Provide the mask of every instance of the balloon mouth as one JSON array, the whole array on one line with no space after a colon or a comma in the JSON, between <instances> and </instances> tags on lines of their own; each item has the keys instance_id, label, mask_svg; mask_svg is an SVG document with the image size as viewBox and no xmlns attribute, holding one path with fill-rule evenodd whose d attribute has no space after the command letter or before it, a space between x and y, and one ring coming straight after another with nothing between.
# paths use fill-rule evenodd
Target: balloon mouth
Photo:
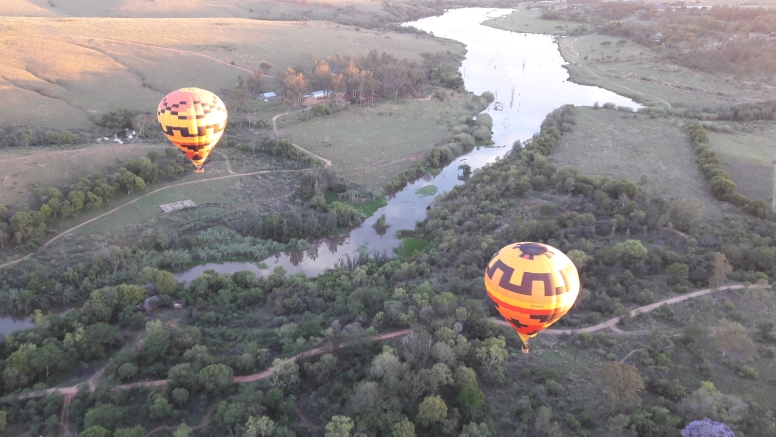
<instances>
[{"instance_id":1,"label":"balloon mouth","mask_svg":"<svg viewBox=\"0 0 776 437\"><path fill-rule=\"evenodd\" d=\"M528 243L526 244L522 244L517 247L520 251L524 254L535 256L544 254L548 252L547 248L541 245L534 243Z\"/></svg>"}]
</instances>

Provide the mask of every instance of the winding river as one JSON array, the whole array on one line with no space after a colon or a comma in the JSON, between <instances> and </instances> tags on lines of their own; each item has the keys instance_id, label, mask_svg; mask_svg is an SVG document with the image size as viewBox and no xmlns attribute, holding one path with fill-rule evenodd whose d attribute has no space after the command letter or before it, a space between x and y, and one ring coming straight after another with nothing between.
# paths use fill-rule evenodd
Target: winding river
<instances>
[{"instance_id":1,"label":"winding river","mask_svg":"<svg viewBox=\"0 0 776 437\"><path fill-rule=\"evenodd\" d=\"M509 14L511 9L466 8L451 10L441 16L427 18L406 24L467 45L467 54L461 68L467 90L479 95L487 90L496 94L496 101L485 110L493 119L493 147L481 147L456 159L435 176L427 176L411 184L390 198L387 204L359 226L337 237L317 240L309 250L280 253L260 263L240 262L211 263L200 265L175 275L179 281L190 281L209 269L225 274L249 269L258 276L269 276L275 267L281 266L290 274L301 272L313 277L333 267L346 255L351 256L359 250L386 252L390 257L402 241L395 236L398 230L414 229L416 222L425 220L427 208L435 197L418 191L429 185L435 185L437 196L464 182L460 175L459 165L468 164L475 170L503 156L515 141L527 139L540 130L540 124L550 111L565 104L582 106L608 102L636 108L640 105L605 89L571 83L553 36L510 32L480 24L488 19ZM3 316L0 320L0 333L7 334L13 330L33 326L29 317ZM372 226L383 213L390 228L384 235L378 235Z\"/></svg>"},{"instance_id":2,"label":"winding river","mask_svg":"<svg viewBox=\"0 0 776 437\"><path fill-rule=\"evenodd\" d=\"M439 195L464 182L460 176L459 164L468 164L475 170L505 155L515 141L527 139L540 130L540 124L550 111L565 104L586 106L609 102L634 108L640 106L631 100L604 89L576 84L568 81L568 75L553 36L512 32L493 28L480 24L488 19L509 14L511 9L466 8L450 10L441 16L427 18L404 24L430 32L437 36L455 40L466 45L467 54L461 68L467 90L478 95L488 90L496 95L496 100L485 111L493 117L493 147L481 147L454 160L437 175L425 177L411 184L388 200L388 204L359 226L336 238L323 239L313 242L313 247L307 251L284 252L263 261L263 265L247 262L210 263L201 265L175 275L179 281L191 281L209 268L220 273L232 273L243 270L253 271L257 276L268 276L275 267L281 266L290 274L301 272L309 276L315 276L333 267L346 255L352 255L360 250L384 252L391 256L401 242L396 236L397 231L414 229L416 222L425 220L427 208L435 197L417 191L428 185L435 185ZM371 227L381 214L385 214L389 227L387 233L381 236Z\"/></svg>"}]
</instances>

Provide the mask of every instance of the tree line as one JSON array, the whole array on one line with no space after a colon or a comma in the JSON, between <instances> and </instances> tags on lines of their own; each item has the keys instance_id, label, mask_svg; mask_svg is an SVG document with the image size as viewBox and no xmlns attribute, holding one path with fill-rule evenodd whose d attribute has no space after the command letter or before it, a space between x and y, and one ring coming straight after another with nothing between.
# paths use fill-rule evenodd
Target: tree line
<instances>
[{"instance_id":1,"label":"tree line","mask_svg":"<svg viewBox=\"0 0 776 437\"><path fill-rule=\"evenodd\" d=\"M10 244L25 251L31 251L41 244L40 238L45 234L47 224L56 219L62 220L76 216L84 211L90 211L100 209L112 199L120 195L126 195L146 187L146 183L154 183L161 178L172 179L186 172L185 159L176 149L167 149L164 156L155 151L148 152L148 157L137 160L131 159L115 173L107 177L99 173L89 177L81 178L65 190L53 187L38 189L37 196L40 205L37 210L31 210L26 207L14 212L5 205L0 204L0 247Z\"/></svg>"}]
</instances>

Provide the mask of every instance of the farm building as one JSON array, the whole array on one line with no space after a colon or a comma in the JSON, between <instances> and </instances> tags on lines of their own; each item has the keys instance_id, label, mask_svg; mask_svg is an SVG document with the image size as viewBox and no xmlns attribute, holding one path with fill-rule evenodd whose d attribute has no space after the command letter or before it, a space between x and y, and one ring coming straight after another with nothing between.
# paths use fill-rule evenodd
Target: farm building
<instances>
[{"instance_id":1,"label":"farm building","mask_svg":"<svg viewBox=\"0 0 776 437\"><path fill-rule=\"evenodd\" d=\"M265 101L269 101L277 99L277 97L276 93L272 92L267 92L260 95L259 98Z\"/></svg>"},{"instance_id":2,"label":"farm building","mask_svg":"<svg viewBox=\"0 0 776 437\"><path fill-rule=\"evenodd\" d=\"M321 90L317 91L314 91L310 94L303 96L304 99L314 98L316 99L320 99L324 98L327 94L327 91Z\"/></svg>"},{"instance_id":3,"label":"farm building","mask_svg":"<svg viewBox=\"0 0 776 437\"><path fill-rule=\"evenodd\" d=\"M137 309L143 311L150 311L156 308L161 304L159 296L152 296L145 299L142 303L137 305Z\"/></svg>"}]
</instances>

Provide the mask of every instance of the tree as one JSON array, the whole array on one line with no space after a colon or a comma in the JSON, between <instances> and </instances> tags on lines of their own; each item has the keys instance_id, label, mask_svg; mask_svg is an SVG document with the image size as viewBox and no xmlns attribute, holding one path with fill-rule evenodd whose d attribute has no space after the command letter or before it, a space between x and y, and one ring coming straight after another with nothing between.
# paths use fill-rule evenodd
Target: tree
<instances>
[{"instance_id":1,"label":"tree","mask_svg":"<svg viewBox=\"0 0 776 437\"><path fill-rule=\"evenodd\" d=\"M177 388L172 390L172 397L176 404L181 408L185 405L188 400L189 394L188 390L184 388Z\"/></svg>"},{"instance_id":2,"label":"tree","mask_svg":"<svg viewBox=\"0 0 776 437\"><path fill-rule=\"evenodd\" d=\"M415 437L415 426L409 419L404 416L401 416L401 419L394 423L391 427L391 432L390 437Z\"/></svg>"},{"instance_id":3,"label":"tree","mask_svg":"<svg viewBox=\"0 0 776 437\"><path fill-rule=\"evenodd\" d=\"M696 420L706 417L710 419L727 423L737 423L744 419L748 406L740 397L733 395L726 395L722 393L710 382L703 381L700 388L684 398L678 405L679 412L680 410L688 420Z\"/></svg>"},{"instance_id":4,"label":"tree","mask_svg":"<svg viewBox=\"0 0 776 437\"><path fill-rule=\"evenodd\" d=\"M64 371L69 370L71 363L70 357L66 355L64 351L55 343L51 342L37 349L31 359L30 363L35 370L40 373L45 373L47 381L52 371L53 372Z\"/></svg>"},{"instance_id":5,"label":"tree","mask_svg":"<svg viewBox=\"0 0 776 437\"><path fill-rule=\"evenodd\" d=\"M627 260L638 260L643 258L647 255L648 251L643 245L640 240L631 240L616 244L613 248L618 258L623 258Z\"/></svg>"},{"instance_id":6,"label":"tree","mask_svg":"<svg viewBox=\"0 0 776 437\"><path fill-rule=\"evenodd\" d=\"M125 380L129 380L135 377L137 373L137 367L131 363L124 363L119 367L118 372L120 379Z\"/></svg>"},{"instance_id":7,"label":"tree","mask_svg":"<svg viewBox=\"0 0 776 437\"><path fill-rule=\"evenodd\" d=\"M247 86L251 93L256 94L261 92L262 77L262 73L260 69L255 69L248 75Z\"/></svg>"},{"instance_id":8,"label":"tree","mask_svg":"<svg viewBox=\"0 0 776 437\"><path fill-rule=\"evenodd\" d=\"M720 200L724 200L736 193L737 187L735 183L730 179L724 175L717 175L712 178L709 184L712 195L716 198Z\"/></svg>"},{"instance_id":9,"label":"tree","mask_svg":"<svg viewBox=\"0 0 776 437\"><path fill-rule=\"evenodd\" d=\"M149 415L148 417L152 420L161 419L168 417L172 414L173 409L169 402L165 397L161 395L157 395L152 404L148 407Z\"/></svg>"},{"instance_id":10,"label":"tree","mask_svg":"<svg viewBox=\"0 0 776 437\"><path fill-rule=\"evenodd\" d=\"M482 341L481 345L476 349L475 354L480 363L485 370L485 376L495 384L504 379L504 364L508 356L505 339L502 335L497 338L490 337Z\"/></svg>"},{"instance_id":11,"label":"tree","mask_svg":"<svg viewBox=\"0 0 776 437\"><path fill-rule=\"evenodd\" d=\"M723 423L713 421L707 418L694 421L688 424L681 432L681 437L735 437L735 433L726 425Z\"/></svg>"},{"instance_id":12,"label":"tree","mask_svg":"<svg viewBox=\"0 0 776 437\"><path fill-rule=\"evenodd\" d=\"M102 427L109 430L113 430L118 425L122 423L127 411L125 407L120 407L109 404L102 404L88 411L85 416L84 421L84 427L87 428L95 426Z\"/></svg>"},{"instance_id":13,"label":"tree","mask_svg":"<svg viewBox=\"0 0 776 437\"><path fill-rule=\"evenodd\" d=\"M355 425L352 419L346 416L333 416L330 422L326 425L325 430L325 437L350 437L350 432Z\"/></svg>"},{"instance_id":14,"label":"tree","mask_svg":"<svg viewBox=\"0 0 776 437\"><path fill-rule=\"evenodd\" d=\"M145 429L140 425L130 428L120 428L116 429L114 433L114 437L143 437L145 434Z\"/></svg>"},{"instance_id":15,"label":"tree","mask_svg":"<svg viewBox=\"0 0 776 437\"><path fill-rule=\"evenodd\" d=\"M299 365L292 361L284 361L278 358L273 361L272 366L275 370L269 379L272 386L280 389L287 393L293 391L300 382Z\"/></svg>"},{"instance_id":16,"label":"tree","mask_svg":"<svg viewBox=\"0 0 776 437\"><path fill-rule=\"evenodd\" d=\"M712 288L717 289L726 282L728 275L732 272L732 268L729 263L726 257L723 253L715 252L714 271L712 276L709 280L709 284Z\"/></svg>"},{"instance_id":17,"label":"tree","mask_svg":"<svg viewBox=\"0 0 776 437\"><path fill-rule=\"evenodd\" d=\"M176 292L178 288L178 283L175 279L173 274L164 270L159 270L155 276L155 288L158 293L162 295L167 295L172 294Z\"/></svg>"},{"instance_id":18,"label":"tree","mask_svg":"<svg viewBox=\"0 0 776 437\"><path fill-rule=\"evenodd\" d=\"M189 437L193 429L186 424L185 423L181 423L176 430L172 433L173 437Z\"/></svg>"},{"instance_id":19,"label":"tree","mask_svg":"<svg viewBox=\"0 0 776 437\"><path fill-rule=\"evenodd\" d=\"M281 83L291 98L295 106L301 103L301 99L308 87L308 83L302 72L298 72L291 68L288 68L281 73Z\"/></svg>"},{"instance_id":20,"label":"tree","mask_svg":"<svg viewBox=\"0 0 776 437\"><path fill-rule=\"evenodd\" d=\"M233 372L231 368L222 364L214 364L206 367L199 372L198 379L199 383L203 385L206 391L216 396L226 393L231 387L233 383Z\"/></svg>"},{"instance_id":21,"label":"tree","mask_svg":"<svg viewBox=\"0 0 776 437\"><path fill-rule=\"evenodd\" d=\"M728 356L741 361L750 361L756 354L756 347L747 334L745 329L741 324L723 319L715 329L713 335L714 340L721 348L723 352L723 357Z\"/></svg>"},{"instance_id":22,"label":"tree","mask_svg":"<svg viewBox=\"0 0 776 437\"><path fill-rule=\"evenodd\" d=\"M605 386L604 392L611 408L628 408L637 406L642 402L638 392L644 389L644 383L636 368L631 365L619 363L615 361L605 363L601 370L600 374Z\"/></svg>"},{"instance_id":23,"label":"tree","mask_svg":"<svg viewBox=\"0 0 776 437\"><path fill-rule=\"evenodd\" d=\"M447 416L448 409L443 399L437 395L433 395L425 398L420 404L418 408L418 413L416 417L416 422L423 427L430 427L444 420Z\"/></svg>"},{"instance_id":24,"label":"tree","mask_svg":"<svg viewBox=\"0 0 776 437\"><path fill-rule=\"evenodd\" d=\"M540 435L545 433L549 428L551 424L552 416L552 408L547 406L542 406L537 409L535 416L534 425L534 429L536 433Z\"/></svg>"},{"instance_id":25,"label":"tree","mask_svg":"<svg viewBox=\"0 0 776 437\"><path fill-rule=\"evenodd\" d=\"M669 213L670 218L675 227L681 231L688 232L693 224L697 221L699 214L703 207L703 203L698 199L692 198L680 199L674 202L671 206Z\"/></svg>"},{"instance_id":26,"label":"tree","mask_svg":"<svg viewBox=\"0 0 776 437\"><path fill-rule=\"evenodd\" d=\"M272 66L268 61L264 60L265 61L261 61L260 66L261 70L265 73L269 72L269 71L272 67Z\"/></svg>"},{"instance_id":27,"label":"tree","mask_svg":"<svg viewBox=\"0 0 776 437\"><path fill-rule=\"evenodd\" d=\"M474 418L478 416L484 401L484 393L476 385L468 384L461 391L456 399L459 405L460 405L465 417Z\"/></svg>"},{"instance_id":28,"label":"tree","mask_svg":"<svg viewBox=\"0 0 776 437\"><path fill-rule=\"evenodd\" d=\"M111 437L111 432L108 430L100 426L93 426L87 428L79 434L79 437Z\"/></svg>"},{"instance_id":29,"label":"tree","mask_svg":"<svg viewBox=\"0 0 776 437\"><path fill-rule=\"evenodd\" d=\"M244 437L268 437L272 435L275 429L275 424L268 416L262 416L258 418L251 416L246 423Z\"/></svg>"},{"instance_id":30,"label":"tree","mask_svg":"<svg viewBox=\"0 0 776 437\"><path fill-rule=\"evenodd\" d=\"M172 387L183 387L194 391L197 387L197 381L198 379L197 374L190 363L184 363L173 366L169 370L167 376Z\"/></svg>"},{"instance_id":31,"label":"tree","mask_svg":"<svg viewBox=\"0 0 776 437\"><path fill-rule=\"evenodd\" d=\"M462 431L459 437L491 437L491 434L489 428L485 422L479 424L475 423L470 423L463 427Z\"/></svg>"},{"instance_id":32,"label":"tree","mask_svg":"<svg viewBox=\"0 0 776 437\"><path fill-rule=\"evenodd\" d=\"M238 369L246 372L252 370L255 366L255 360L250 353L246 353L238 357L236 365Z\"/></svg>"}]
</instances>

